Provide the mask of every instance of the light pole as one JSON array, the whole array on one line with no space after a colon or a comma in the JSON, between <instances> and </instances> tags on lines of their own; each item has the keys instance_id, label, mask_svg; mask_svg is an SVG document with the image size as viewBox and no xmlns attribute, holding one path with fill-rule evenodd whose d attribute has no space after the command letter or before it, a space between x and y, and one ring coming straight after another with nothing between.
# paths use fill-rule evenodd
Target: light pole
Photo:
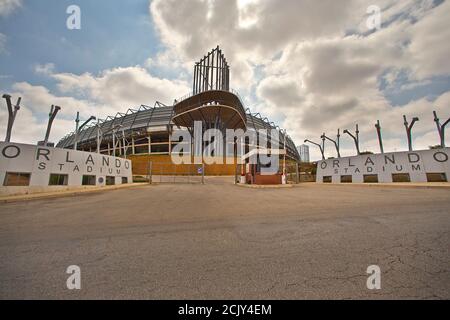
<instances>
[{"instance_id":1,"label":"light pole","mask_svg":"<svg viewBox=\"0 0 450 320\"><path fill-rule=\"evenodd\" d=\"M125 131L123 125L120 125L122 133L122 139L123 149L123 153L125 160L127 157L127 149L129 149L125 147L125 141L126 143L125 135Z\"/></svg>"},{"instance_id":2,"label":"light pole","mask_svg":"<svg viewBox=\"0 0 450 320\"><path fill-rule=\"evenodd\" d=\"M338 139L334 140L326 136L325 133L321 136L322 139L326 139L332 142L335 146L337 153L338 158L340 158L341 157L340 152L340 129L338 129L337 138Z\"/></svg>"},{"instance_id":3,"label":"light pole","mask_svg":"<svg viewBox=\"0 0 450 320\"><path fill-rule=\"evenodd\" d=\"M380 150L383 155L384 153L384 149L382 139L381 129L381 125L379 120L377 120L377 123L375 125L377 132L377 134L379 142Z\"/></svg>"},{"instance_id":4,"label":"light pole","mask_svg":"<svg viewBox=\"0 0 450 320\"><path fill-rule=\"evenodd\" d=\"M122 125L118 125L114 127L110 130L112 133L113 150L113 156L116 156L116 137L115 135L118 130L118 129L122 127Z\"/></svg>"},{"instance_id":5,"label":"light pole","mask_svg":"<svg viewBox=\"0 0 450 320\"><path fill-rule=\"evenodd\" d=\"M80 126L79 125L80 120L79 116L79 112L77 112L77 116L75 120L76 124L75 137L74 146L74 150L77 150L78 142L78 136L79 132L81 132L84 126L85 127L90 121L95 120L96 120L96 117L92 116L87 120Z\"/></svg>"},{"instance_id":6,"label":"light pole","mask_svg":"<svg viewBox=\"0 0 450 320\"><path fill-rule=\"evenodd\" d=\"M404 123L405 128L406 128L408 143L409 151L413 151L412 140L412 129L414 125L419 119L420 118L416 117L413 118L411 123L409 124L405 115L403 115Z\"/></svg>"},{"instance_id":7,"label":"light pole","mask_svg":"<svg viewBox=\"0 0 450 320\"><path fill-rule=\"evenodd\" d=\"M319 147L322 157L322 160L325 160L324 149L325 148L321 145L310 140L306 139L305 141L304 139L304 143L309 143L314 145L318 147Z\"/></svg>"},{"instance_id":8,"label":"light pole","mask_svg":"<svg viewBox=\"0 0 450 320\"><path fill-rule=\"evenodd\" d=\"M113 155L115 158L116 154L116 148L115 133L115 128L112 128L112 135L113 151Z\"/></svg>"},{"instance_id":9,"label":"light pole","mask_svg":"<svg viewBox=\"0 0 450 320\"><path fill-rule=\"evenodd\" d=\"M51 130L52 125L55 118L61 107L52 105L50 111L49 115L49 119L46 134L44 140L44 146L47 146Z\"/></svg>"},{"instance_id":10,"label":"light pole","mask_svg":"<svg viewBox=\"0 0 450 320\"><path fill-rule=\"evenodd\" d=\"M436 111L433 111L434 116L434 120L436 123L440 138L440 144L442 148L445 148L445 128L450 122L450 118L443 124L441 126L440 121L440 120L437 115Z\"/></svg>"},{"instance_id":11,"label":"light pole","mask_svg":"<svg viewBox=\"0 0 450 320\"><path fill-rule=\"evenodd\" d=\"M101 141L103 138L103 133L100 126L100 118L97 122L96 126L97 128L97 153L101 154L100 153Z\"/></svg>"},{"instance_id":12,"label":"light pole","mask_svg":"<svg viewBox=\"0 0 450 320\"><path fill-rule=\"evenodd\" d=\"M349 135L354 141L357 152L357 155L360 155L359 138L359 128L358 124L356 124L356 128L355 135L354 135L346 129L343 131L344 133Z\"/></svg>"},{"instance_id":13,"label":"light pole","mask_svg":"<svg viewBox=\"0 0 450 320\"><path fill-rule=\"evenodd\" d=\"M11 96L5 93L2 97L6 100L8 111L8 116L7 131L5 139L5 142L10 142L12 129L18 110L20 109L21 97L19 97L13 109L13 107L11 101Z\"/></svg>"}]
</instances>

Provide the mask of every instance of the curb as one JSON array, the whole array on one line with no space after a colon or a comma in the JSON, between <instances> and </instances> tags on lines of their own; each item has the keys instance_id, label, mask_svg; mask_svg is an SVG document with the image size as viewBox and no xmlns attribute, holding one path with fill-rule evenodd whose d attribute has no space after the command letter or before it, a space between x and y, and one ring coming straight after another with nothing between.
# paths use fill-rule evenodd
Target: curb
<instances>
[{"instance_id":1,"label":"curb","mask_svg":"<svg viewBox=\"0 0 450 320\"><path fill-rule=\"evenodd\" d=\"M422 189L450 189L450 183L446 184L430 184L423 183L425 184L403 183L314 183L315 186L331 186L364 187L372 187L376 188L376 187L399 188Z\"/></svg>"},{"instance_id":2,"label":"curb","mask_svg":"<svg viewBox=\"0 0 450 320\"><path fill-rule=\"evenodd\" d=\"M0 204L5 203L21 202L44 199L65 197L74 196L82 194L96 193L100 192L117 190L130 188L135 187L149 186L149 183L132 183L120 185L100 187L89 189L69 190L56 192L46 193L37 193L31 194L15 195L0 197Z\"/></svg>"},{"instance_id":3,"label":"curb","mask_svg":"<svg viewBox=\"0 0 450 320\"><path fill-rule=\"evenodd\" d=\"M236 186L245 188L258 189L279 189L288 188L292 188L293 186L292 184L278 185L259 185L241 184L235 184Z\"/></svg>"}]
</instances>

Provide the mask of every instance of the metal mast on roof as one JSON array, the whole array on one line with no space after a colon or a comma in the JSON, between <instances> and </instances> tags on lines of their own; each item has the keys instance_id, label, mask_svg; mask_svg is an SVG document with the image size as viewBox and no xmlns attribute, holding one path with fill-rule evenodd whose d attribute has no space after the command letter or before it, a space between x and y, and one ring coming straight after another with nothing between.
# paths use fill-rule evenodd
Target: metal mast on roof
<instances>
[{"instance_id":1,"label":"metal mast on roof","mask_svg":"<svg viewBox=\"0 0 450 320\"><path fill-rule=\"evenodd\" d=\"M220 90L229 91L230 68L222 51L218 46L203 57L199 62L195 63L194 69L193 92L194 95L205 91L214 90Z\"/></svg>"}]
</instances>

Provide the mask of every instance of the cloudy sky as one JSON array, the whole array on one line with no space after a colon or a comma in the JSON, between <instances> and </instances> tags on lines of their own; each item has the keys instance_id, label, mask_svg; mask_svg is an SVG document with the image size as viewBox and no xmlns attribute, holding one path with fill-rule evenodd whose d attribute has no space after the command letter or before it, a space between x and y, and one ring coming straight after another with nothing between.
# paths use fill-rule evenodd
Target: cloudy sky
<instances>
[{"instance_id":1,"label":"cloudy sky","mask_svg":"<svg viewBox=\"0 0 450 320\"><path fill-rule=\"evenodd\" d=\"M43 138L50 104L56 104L63 108L55 123L52 139L55 143L66 133L73 130L76 110L85 118L94 115L101 118L144 104L153 106L156 100L167 104L190 91L193 63L212 48L220 44L231 66L231 86L240 92L246 106L285 127L297 145L307 138L318 141L323 131L333 137L338 129L354 129L356 122L360 125L362 150L379 152L374 123L381 120L386 151L403 150L407 148L402 116L421 118L414 128L414 147L420 150L440 143L431 111L436 110L443 121L450 117L450 1L434 0L413 1L365 0L135 0L69 0L0 0L0 92L23 97L22 107L15 124L12 140L33 143ZM66 25L69 5L78 5L81 10L81 30L69 30ZM341 136L343 156L355 153L349 137ZM2 99L0 111L0 134L4 135L7 116L5 103ZM373 5L381 9L381 28L373 28L374 24ZM327 144L327 156L336 156L332 144ZM316 149L311 149L313 159L320 157Z\"/></svg>"}]
</instances>

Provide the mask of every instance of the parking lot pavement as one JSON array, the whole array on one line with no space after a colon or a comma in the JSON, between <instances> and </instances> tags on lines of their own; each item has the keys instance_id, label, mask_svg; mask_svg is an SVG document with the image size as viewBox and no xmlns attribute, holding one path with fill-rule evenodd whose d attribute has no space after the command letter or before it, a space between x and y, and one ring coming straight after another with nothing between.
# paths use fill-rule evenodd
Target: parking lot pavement
<instances>
[{"instance_id":1,"label":"parking lot pavement","mask_svg":"<svg viewBox=\"0 0 450 320\"><path fill-rule=\"evenodd\" d=\"M0 298L102 299L107 298L158 299L172 298L191 299L283 299L328 298L347 299L450 298L449 248L450 238L450 193L448 189L322 185L306 184L292 188L272 189L238 188L232 184L232 178L206 178L206 185L166 184L75 195L59 198L0 204ZM66 268L75 264L81 269L81 290L68 290ZM369 276L366 272L369 265L379 265L381 272L381 290L368 290L366 284Z\"/></svg>"}]
</instances>

